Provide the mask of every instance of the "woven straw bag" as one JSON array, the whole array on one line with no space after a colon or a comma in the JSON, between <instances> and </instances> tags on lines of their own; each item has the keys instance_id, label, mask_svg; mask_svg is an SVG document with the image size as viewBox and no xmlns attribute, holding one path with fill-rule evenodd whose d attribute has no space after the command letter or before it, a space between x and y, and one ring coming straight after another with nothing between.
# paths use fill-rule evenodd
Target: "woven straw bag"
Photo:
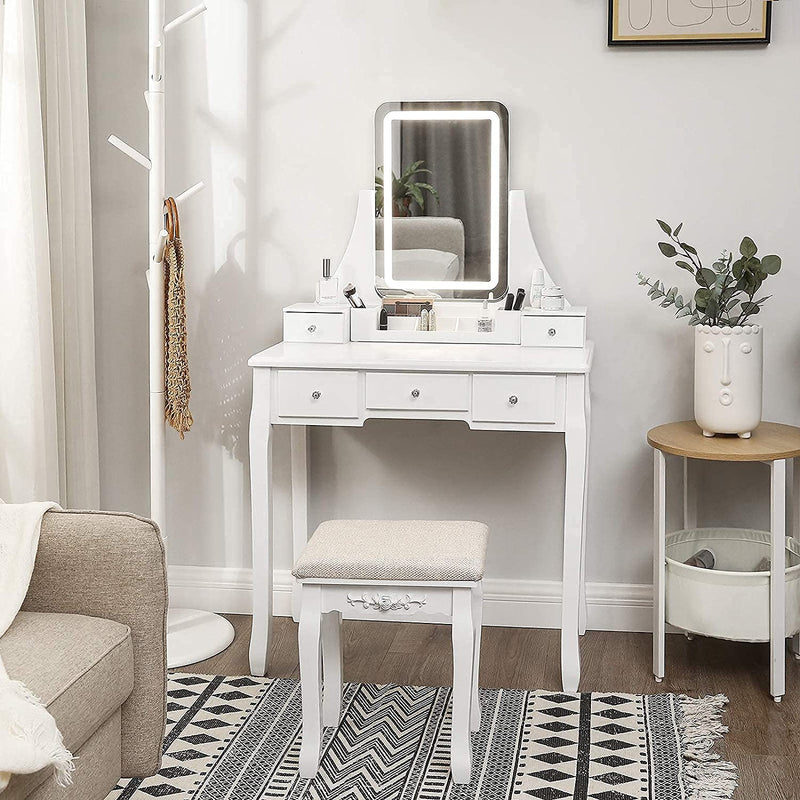
<instances>
[{"instance_id":1,"label":"woven straw bag","mask_svg":"<svg viewBox=\"0 0 800 800\"><path fill-rule=\"evenodd\" d=\"M177 431L182 439L193 423L192 415L189 409L189 401L191 390L188 361L184 248L180 238L180 225L175 201L171 196L165 202L166 225L168 239L164 255L165 305L165 414L167 422Z\"/></svg>"}]
</instances>

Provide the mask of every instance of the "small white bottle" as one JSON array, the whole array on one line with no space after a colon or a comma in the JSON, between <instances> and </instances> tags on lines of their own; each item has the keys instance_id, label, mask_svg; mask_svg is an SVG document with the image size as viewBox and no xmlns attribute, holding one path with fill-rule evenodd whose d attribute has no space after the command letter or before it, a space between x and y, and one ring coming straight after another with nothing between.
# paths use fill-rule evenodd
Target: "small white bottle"
<instances>
[{"instance_id":1,"label":"small white bottle","mask_svg":"<svg viewBox=\"0 0 800 800\"><path fill-rule=\"evenodd\" d=\"M531 287L531 295L530 299L531 307L537 309L541 309L541 303L542 291L545 285L544 272L543 268L534 268L533 273Z\"/></svg>"},{"instance_id":2,"label":"small white bottle","mask_svg":"<svg viewBox=\"0 0 800 800\"><path fill-rule=\"evenodd\" d=\"M324 258L322 265L322 277L318 282L316 288L316 304L333 305L339 302L339 285L338 277L331 275L331 263L329 258Z\"/></svg>"}]
</instances>

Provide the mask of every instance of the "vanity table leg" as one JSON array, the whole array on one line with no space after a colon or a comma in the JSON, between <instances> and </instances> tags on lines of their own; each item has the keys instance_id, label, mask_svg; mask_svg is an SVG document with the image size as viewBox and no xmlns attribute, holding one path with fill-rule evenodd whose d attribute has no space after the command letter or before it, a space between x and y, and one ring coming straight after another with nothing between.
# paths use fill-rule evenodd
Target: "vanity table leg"
<instances>
[{"instance_id":1,"label":"vanity table leg","mask_svg":"<svg viewBox=\"0 0 800 800\"><path fill-rule=\"evenodd\" d=\"M800 459L792 459L791 469L792 471L791 496L791 534L795 539L800 540ZM793 635L791 642L791 650L796 660L800 660L800 633Z\"/></svg>"},{"instance_id":2,"label":"vanity table leg","mask_svg":"<svg viewBox=\"0 0 800 800\"><path fill-rule=\"evenodd\" d=\"M582 542L581 551L580 584L579 632L582 637L586 633L588 618L588 611L586 595L586 562L588 498L589 452L591 437L591 406L589 380L588 374L585 379L584 402L584 410L586 425L587 448L584 481L583 508L582 513Z\"/></svg>"},{"instance_id":3,"label":"vanity table leg","mask_svg":"<svg viewBox=\"0 0 800 800\"><path fill-rule=\"evenodd\" d=\"M256 368L253 372L253 394L249 433L251 510L253 568L253 620L249 656L251 675L265 676L267 671L272 615L272 539L271 504L272 428L270 421L270 369Z\"/></svg>"},{"instance_id":4,"label":"vanity table leg","mask_svg":"<svg viewBox=\"0 0 800 800\"><path fill-rule=\"evenodd\" d=\"M663 681L665 670L665 582L666 560L665 550L666 530L666 463L664 453L660 450L654 448L654 545L653 556L654 560L653 575L653 671L656 682Z\"/></svg>"},{"instance_id":5,"label":"vanity table leg","mask_svg":"<svg viewBox=\"0 0 800 800\"><path fill-rule=\"evenodd\" d=\"M308 542L308 450L309 444L308 427L304 425L291 425L290 430L291 476L292 532L293 552L293 562L296 562ZM292 589L292 615L295 622L299 622L300 608L300 584L295 580Z\"/></svg>"},{"instance_id":6,"label":"vanity table leg","mask_svg":"<svg viewBox=\"0 0 800 800\"><path fill-rule=\"evenodd\" d=\"M580 678L579 623L584 494L587 454L587 433L585 411L585 375L567 375L565 441L566 460L562 594L561 655L562 688L566 692L577 692Z\"/></svg>"},{"instance_id":7,"label":"vanity table leg","mask_svg":"<svg viewBox=\"0 0 800 800\"><path fill-rule=\"evenodd\" d=\"M770 591L770 692L776 702L780 702L785 692L785 640L786 636L785 617L785 546L786 522L785 518L786 482L786 460L778 460L771 463L770 502L771 560Z\"/></svg>"}]
</instances>

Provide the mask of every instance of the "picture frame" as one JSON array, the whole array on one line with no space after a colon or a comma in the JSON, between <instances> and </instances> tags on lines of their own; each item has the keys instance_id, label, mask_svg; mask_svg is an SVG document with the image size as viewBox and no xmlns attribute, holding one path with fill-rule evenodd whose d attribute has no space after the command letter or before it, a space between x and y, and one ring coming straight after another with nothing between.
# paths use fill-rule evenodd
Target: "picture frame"
<instances>
[{"instance_id":1,"label":"picture frame","mask_svg":"<svg viewBox=\"0 0 800 800\"><path fill-rule=\"evenodd\" d=\"M771 32L772 2L768 0L608 0L608 46L726 44L769 44Z\"/></svg>"}]
</instances>

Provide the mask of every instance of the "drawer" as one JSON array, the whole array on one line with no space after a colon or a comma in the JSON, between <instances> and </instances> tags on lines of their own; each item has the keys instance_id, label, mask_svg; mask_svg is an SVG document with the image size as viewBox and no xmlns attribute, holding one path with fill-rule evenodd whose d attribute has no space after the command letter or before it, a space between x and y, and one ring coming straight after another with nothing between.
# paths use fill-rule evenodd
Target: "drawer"
<instances>
[{"instance_id":1,"label":"drawer","mask_svg":"<svg viewBox=\"0 0 800 800\"><path fill-rule=\"evenodd\" d=\"M469 376L456 374L412 373L367 373L366 378L366 407L372 409L400 410L457 411L467 411L469 407Z\"/></svg>"},{"instance_id":2,"label":"drawer","mask_svg":"<svg viewBox=\"0 0 800 800\"><path fill-rule=\"evenodd\" d=\"M279 417L312 417L357 418L359 413L358 392L358 376L357 372L318 370L282 370L278 372L277 391L277 412Z\"/></svg>"},{"instance_id":3,"label":"drawer","mask_svg":"<svg viewBox=\"0 0 800 800\"><path fill-rule=\"evenodd\" d=\"M551 347L583 347L585 343L585 317L578 316L523 315L522 322L522 346Z\"/></svg>"},{"instance_id":4,"label":"drawer","mask_svg":"<svg viewBox=\"0 0 800 800\"><path fill-rule=\"evenodd\" d=\"M557 422L556 409L556 377L552 375L475 375L473 379L473 411L472 416L475 421L537 423L553 423Z\"/></svg>"},{"instance_id":5,"label":"drawer","mask_svg":"<svg viewBox=\"0 0 800 800\"><path fill-rule=\"evenodd\" d=\"M306 312L284 311L283 318L283 340L289 342L343 343L349 340L349 336L347 315L344 311L328 312Z\"/></svg>"}]
</instances>

